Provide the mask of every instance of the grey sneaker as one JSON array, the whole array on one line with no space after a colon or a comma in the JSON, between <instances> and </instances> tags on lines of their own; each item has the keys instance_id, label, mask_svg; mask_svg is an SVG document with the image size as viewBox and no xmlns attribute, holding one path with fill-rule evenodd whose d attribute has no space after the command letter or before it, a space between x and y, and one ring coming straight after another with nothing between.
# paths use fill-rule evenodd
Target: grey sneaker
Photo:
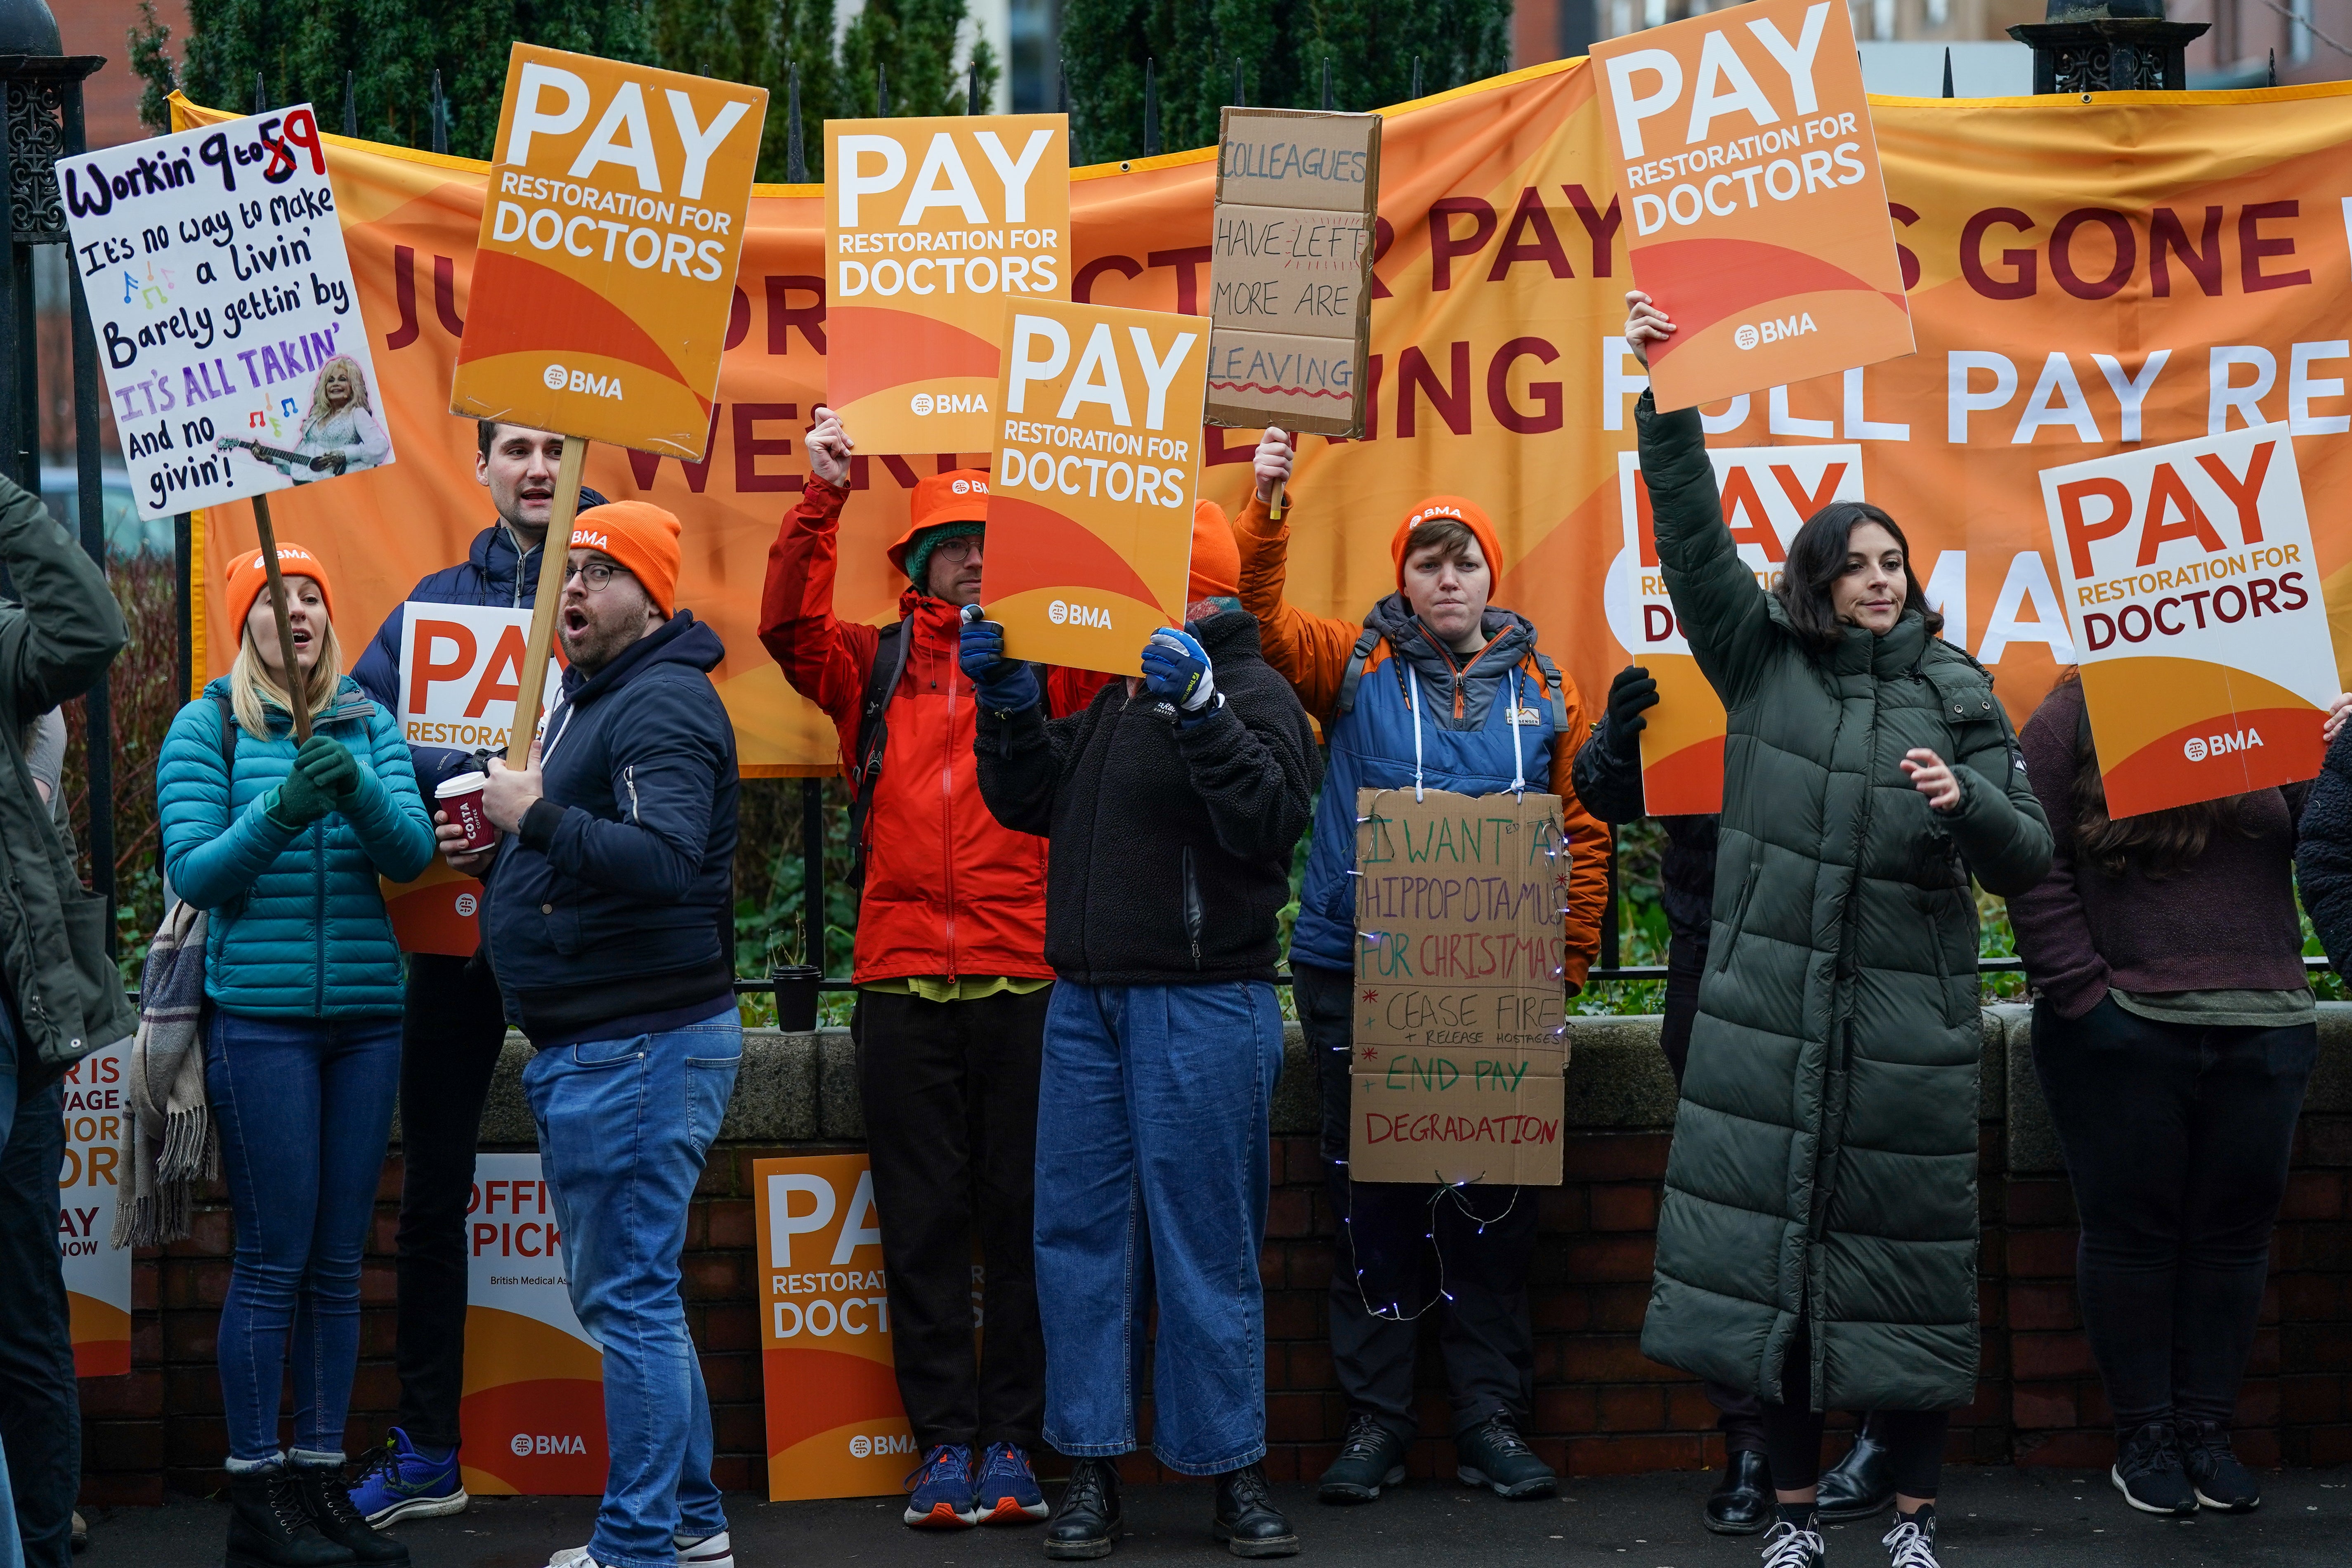
<instances>
[{"instance_id":1,"label":"grey sneaker","mask_svg":"<svg viewBox=\"0 0 2352 1568\"><path fill-rule=\"evenodd\" d=\"M2234 1456L2229 1428L2222 1423L2177 1417L2175 1425L2176 1444L2197 1501L2205 1508L2230 1513L2250 1513L2261 1505L2260 1482Z\"/></svg>"}]
</instances>

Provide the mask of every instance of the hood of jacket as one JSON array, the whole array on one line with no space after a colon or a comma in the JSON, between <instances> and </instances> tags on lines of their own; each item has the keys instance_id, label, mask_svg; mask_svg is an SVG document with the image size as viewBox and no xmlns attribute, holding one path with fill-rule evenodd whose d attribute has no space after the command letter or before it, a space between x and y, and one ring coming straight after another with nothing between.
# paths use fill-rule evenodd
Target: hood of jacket
<instances>
[{"instance_id":1,"label":"hood of jacket","mask_svg":"<svg viewBox=\"0 0 2352 1568\"><path fill-rule=\"evenodd\" d=\"M706 674L725 659L723 642L708 624L697 620L689 609L680 609L673 617L591 676L572 666L564 670L562 685L566 701L583 705L621 689L650 669L664 663L684 665Z\"/></svg>"},{"instance_id":2,"label":"hood of jacket","mask_svg":"<svg viewBox=\"0 0 2352 1568\"><path fill-rule=\"evenodd\" d=\"M1400 657L1412 665L1425 679L1445 679L1468 668L1461 657L1438 645L1401 593L1391 593L1378 601L1365 617L1364 626L1379 633ZM1537 645L1534 624L1516 612L1489 605L1483 614L1481 626L1488 643L1467 660L1483 671L1506 669L1524 660Z\"/></svg>"}]
</instances>

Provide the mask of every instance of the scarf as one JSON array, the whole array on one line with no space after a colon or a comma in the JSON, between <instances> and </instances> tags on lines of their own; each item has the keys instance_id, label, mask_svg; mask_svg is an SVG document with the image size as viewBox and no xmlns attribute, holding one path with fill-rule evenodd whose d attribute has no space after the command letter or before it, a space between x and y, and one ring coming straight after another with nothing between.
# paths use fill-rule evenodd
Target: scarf
<instances>
[{"instance_id":1,"label":"scarf","mask_svg":"<svg viewBox=\"0 0 2352 1568\"><path fill-rule=\"evenodd\" d=\"M125 1109L117 1169L128 1173L119 1188L110 1243L116 1247L158 1246L189 1236L194 1183L218 1174L217 1138L207 1102L202 1040L207 916L182 900L168 911L152 941L142 973L139 1022L126 1075Z\"/></svg>"}]
</instances>

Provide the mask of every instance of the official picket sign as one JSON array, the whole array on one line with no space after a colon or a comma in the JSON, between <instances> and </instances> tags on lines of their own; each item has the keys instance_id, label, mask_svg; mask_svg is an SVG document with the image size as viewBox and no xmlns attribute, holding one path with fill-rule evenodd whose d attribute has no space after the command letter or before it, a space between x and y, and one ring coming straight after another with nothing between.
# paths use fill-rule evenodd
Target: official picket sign
<instances>
[{"instance_id":1,"label":"official picket sign","mask_svg":"<svg viewBox=\"0 0 2352 1568\"><path fill-rule=\"evenodd\" d=\"M466 750L502 748L512 726L532 611L411 601L405 604L399 661L399 726L408 744ZM560 659L551 657L541 711L541 724L560 686Z\"/></svg>"},{"instance_id":2,"label":"official picket sign","mask_svg":"<svg viewBox=\"0 0 2352 1568\"><path fill-rule=\"evenodd\" d=\"M153 518L383 467L394 458L313 110L303 105L57 161L72 243L71 267L86 301L140 516Z\"/></svg>"},{"instance_id":3,"label":"official picket sign","mask_svg":"<svg viewBox=\"0 0 2352 1568\"><path fill-rule=\"evenodd\" d=\"M2044 470L2041 476L2055 556L2111 816L2133 816L2315 777L2323 760L2322 719L2340 683L2290 426L2268 425Z\"/></svg>"},{"instance_id":4,"label":"official picket sign","mask_svg":"<svg viewBox=\"0 0 2352 1568\"><path fill-rule=\"evenodd\" d=\"M77 1377L121 1375L131 1372L132 1249L109 1244L121 1175L117 1164L126 1109L121 1083L131 1047L127 1040L87 1055L68 1070L62 1085L65 1154L60 1178L59 1237Z\"/></svg>"},{"instance_id":5,"label":"official picket sign","mask_svg":"<svg viewBox=\"0 0 2352 1568\"><path fill-rule=\"evenodd\" d=\"M1352 1020L1350 1176L1356 1181L1556 1184L1561 1181L1566 1045L1563 913L1570 867L1559 796L1530 792L1478 796L1410 788L1359 790L1356 868L1358 946Z\"/></svg>"},{"instance_id":6,"label":"official picket sign","mask_svg":"<svg viewBox=\"0 0 2352 1568\"><path fill-rule=\"evenodd\" d=\"M826 121L825 134L827 400L856 433L861 452L887 454L983 451L993 442L1000 352L1008 301L1071 299L1071 246L1067 117L1056 114Z\"/></svg>"},{"instance_id":7,"label":"official picket sign","mask_svg":"<svg viewBox=\"0 0 2352 1568\"><path fill-rule=\"evenodd\" d=\"M1190 563L1193 500L1200 459L1206 335L1200 319L1104 306L1040 303L1009 308L989 512L990 549L983 574L983 603L1003 628L1010 657L1123 675L1140 674L1139 654L1153 629L1182 622Z\"/></svg>"},{"instance_id":8,"label":"official picket sign","mask_svg":"<svg viewBox=\"0 0 2352 1568\"><path fill-rule=\"evenodd\" d=\"M538 1153L479 1153L466 1220L468 1279L460 1463L467 1490L488 1495L601 1495L607 1466L601 1350L583 1329L571 1305L562 1235Z\"/></svg>"},{"instance_id":9,"label":"official picket sign","mask_svg":"<svg viewBox=\"0 0 2352 1568\"><path fill-rule=\"evenodd\" d=\"M763 89L519 43L512 47L449 406L454 414L518 423L694 461L709 442L713 389L730 315L768 94Z\"/></svg>"},{"instance_id":10,"label":"official picket sign","mask_svg":"<svg viewBox=\"0 0 2352 1568\"><path fill-rule=\"evenodd\" d=\"M1759 0L1594 45L1610 161L1631 222L1623 232L1635 282L1676 322L1677 333L1649 352L1659 407L1680 408L1912 353L1912 327L1870 112L1847 7L1832 0Z\"/></svg>"},{"instance_id":11,"label":"official picket sign","mask_svg":"<svg viewBox=\"0 0 2352 1568\"><path fill-rule=\"evenodd\" d=\"M1624 544L1610 568L1603 591L1607 619L1615 637L1658 683L1659 699L1640 735L1645 806L1654 816L1720 812L1727 714L1680 631L1658 556L1648 490L1641 478L1638 451L1618 454L1619 505ZM1862 448L1856 444L1747 447L1709 447L1725 518L1742 558L1767 591L1777 584L1789 546L1808 518L1832 501L1864 500Z\"/></svg>"}]
</instances>

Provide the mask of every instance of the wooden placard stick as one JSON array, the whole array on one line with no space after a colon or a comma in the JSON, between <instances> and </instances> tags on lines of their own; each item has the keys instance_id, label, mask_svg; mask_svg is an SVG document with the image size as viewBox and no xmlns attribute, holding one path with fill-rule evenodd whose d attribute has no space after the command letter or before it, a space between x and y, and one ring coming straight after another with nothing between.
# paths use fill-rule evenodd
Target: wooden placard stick
<instances>
[{"instance_id":1,"label":"wooden placard stick","mask_svg":"<svg viewBox=\"0 0 2352 1568\"><path fill-rule=\"evenodd\" d=\"M311 738L312 726L308 679L299 668L267 495L256 493L251 499L282 663L282 670L297 746Z\"/></svg>"},{"instance_id":2,"label":"wooden placard stick","mask_svg":"<svg viewBox=\"0 0 2352 1568\"><path fill-rule=\"evenodd\" d=\"M507 759L509 769L526 768L540 717L555 620L565 582L570 545L589 441L580 436L566 436L559 468L542 555L531 624L526 648Z\"/></svg>"}]
</instances>

